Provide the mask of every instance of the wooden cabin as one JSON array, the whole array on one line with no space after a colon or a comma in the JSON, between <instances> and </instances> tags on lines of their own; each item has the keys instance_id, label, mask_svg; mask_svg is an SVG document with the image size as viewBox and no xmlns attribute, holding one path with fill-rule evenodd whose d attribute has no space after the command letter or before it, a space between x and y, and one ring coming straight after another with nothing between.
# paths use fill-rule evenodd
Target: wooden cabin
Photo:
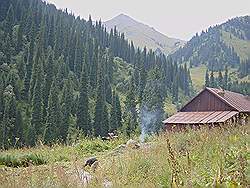
<instances>
[{"instance_id":1,"label":"wooden cabin","mask_svg":"<svg viewBox=\"0 0 250 188\"><path fill-rule=\"evenodd\" d=\"M250 112L250 100L249 96L245 96L241 94L233 92L220 89L206 87L202 91L175 114L164 121L163 122L165 126L166 130L178 130L185 129L189 127L194 128L198 128L203 125L214 126L219 126L223 124L235 123L246 124L249 118Z\"/></svg>"}]
</instances>

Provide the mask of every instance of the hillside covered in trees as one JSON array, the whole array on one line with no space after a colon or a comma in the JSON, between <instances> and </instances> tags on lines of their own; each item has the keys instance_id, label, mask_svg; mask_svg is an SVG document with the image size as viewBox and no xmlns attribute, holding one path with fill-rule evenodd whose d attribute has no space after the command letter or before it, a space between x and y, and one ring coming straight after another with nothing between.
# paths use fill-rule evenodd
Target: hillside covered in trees
<instances>
[{"instance_id":1,"label":"hillside covered in trees","mask_svg":"<svg viewBox=\"0 0 250 188\"><path fill-rule=\"evenodd\" d=\"M239 79L246 77L250 74L250 40L249 36L250 26L250 16L245 16L243 17L237 17L230 20L222 24L211 27L208 30L204 31L200 34L196 34L185 46L181 48L173 54L171 56L172 59L180 63L188 63L192 67L197 67L202 65L206 65L209 71L213 71L217 72L221 71L225 71L225 69L234 69L234 77L229 78L230 86L225 88L230 89L230 87L234 90L246 94L246 90L250 87L249 78L242 81Z\"/></svg>"},{"instance_id":2,"label":"hillside covered in trees","mask_svg":"<svg viewBox=\"0 0 250 188\"><path fill-rule=\"evenodd\" d=\"M124 34L119 33L116 28L112 29L109 34L100 21L93 24L90 16L87 21L68 13L67 10L57 10L55 6L39 0L0 0L0 142L1 148L7 148L15 146L33 146L39 141L48 144L60 141L65 143L80 134L87 136L104 136L110 131L122 132L129 136L140 131L140 109L145 106L150 110L159 110L162 118L164 116L163 105L164 98L170 98L172 102L178 104L181 100L181 96L190 96L192 92L192 86L189 71L185 65L178 65L163 55L156 56L153 51L145 49L135 49L133 43L125 40ZM159 118L158 126L152 131L159 131L163 119Z\"/></svg>"}]
</instances>

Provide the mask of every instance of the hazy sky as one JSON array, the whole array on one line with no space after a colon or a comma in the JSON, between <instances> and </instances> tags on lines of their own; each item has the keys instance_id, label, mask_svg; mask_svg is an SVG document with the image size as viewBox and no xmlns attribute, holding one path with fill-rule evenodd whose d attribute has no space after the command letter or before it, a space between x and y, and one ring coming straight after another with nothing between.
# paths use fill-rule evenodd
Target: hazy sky
<instances>
[{"instance_id":1,"label":"hazy sky","mask_svg":"<svg viewBox=\"0 0 250 188\"><path fill-rule=\"evenodd\" d=\"M86 19L90 13L94 21L95 20L103 19L101 21L106 21L122 13L128 15L134 19L153 27L157 30L168 36L187 40L191 38L195 33L205 29L212 25L224 22L230 18L237 16L250 15L250 0L152 0L154 1L148 0L46 0L54 4L59 8L67 8L72 11L75 15L80 16Z\"/></svg>"}]
</instances>

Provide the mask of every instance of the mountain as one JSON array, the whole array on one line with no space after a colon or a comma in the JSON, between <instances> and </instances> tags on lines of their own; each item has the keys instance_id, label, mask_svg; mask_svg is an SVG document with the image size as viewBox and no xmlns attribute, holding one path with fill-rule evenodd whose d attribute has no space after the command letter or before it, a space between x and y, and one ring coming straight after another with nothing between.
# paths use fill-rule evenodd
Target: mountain
<instances>
[{"instance_id":1,"label":"mountain","mask_svg":"<svg viewBox=\"0 0 250 188\"><path fill-rule=\"evenodd\" d=\"M152 51L145 49L135 49L131 42L125 39L123 34L117 32L107 33L101 21L94 24L91 18L85 20L68 13L67 10L59 10L53 5L40 0L0 0L0 149L18 146L34 146L39 140L46 144L52 144L59 141L65 143L76 135L95 136L106 136L110 132L117 131L129 136L139 130L140 120L139 108L147 107L152 110L159 109L160 118L154 131L159 131L162 123L164 113L163 104L166 98L177 104L190 97L192 90L189 72L186 66L180 66L166 58L164 54L157 55Z\"/></svg>"},{"instance_id":2,"label":"mountain","mask_svg":"<svg viewBox=\"0 0 250 188\"><path fill-rule=\"evenodd\" d=\"M123 14L121 14L108 21L104 22L105 25L108 30L109 31L115 27L116 26L119 32L124 33L126 38L134 42L135 45L140 47L143 48L146 46L147 48L155 50L159 52L162 52L166 54L172 53L185 44L185 41L173 38L168 37L161 33L157 31L153 28L149 26L139 22L128 16Z\"/></svg>"},{"instance_id":3,"label":"mountain","mask_svg":"<svg viewBox=\"0 0 250 188\"><path fill-rule=\"evenodd\" d=\"M239 73L242 74L240 71L242 67L246 67L242 76L245 76L249 74L250 65L250 16L245 16L243 17L237 17L229 20L223 24L212 27L205 31L200 34L196 34L186 45L178 50L173 54L171 56L174 60L180 62L180 63L187 62L192 66L197 66L203 64L208 66L209 70L216 70L214 71L223 70L227 66L233 68L239 69Z\"/></svg>"},{"instance_id":4,"label":"mountain","mask_svg":"<svg viewBox=\"0 0 250 188\"><path fill-rule=\"evenodd\" d=\"M250 93L250 72L250 16L245 16L241 17L237 17L229 20L221 25L217 25L201 32L201 34L197 34L185 45L169 56L169 58L181 64L186 63L189 65L190 69L191 77L194 86L198 91L206 85L213 87L222 87L226 89L246 94Z\"/></svg>"}]
</instances>

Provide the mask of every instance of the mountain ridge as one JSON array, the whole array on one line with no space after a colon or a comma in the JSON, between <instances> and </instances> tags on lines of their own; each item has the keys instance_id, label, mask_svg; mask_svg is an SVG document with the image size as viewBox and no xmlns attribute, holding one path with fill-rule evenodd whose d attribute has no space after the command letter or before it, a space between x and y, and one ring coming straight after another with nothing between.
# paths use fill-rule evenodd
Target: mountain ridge
<instances>
[{"instance_id":1,"label":"mountain ridge","mask_svg":"<svg viewBox=\"0 0 250 188\"><path fill-rule=\"evenodd\" d=\"M142 48L146 46L148 48L154 50L160 51L165 54L169 54L175 52L177 49L185 44L185 41L178 39L169 37L158 31L154 28L146 24L137 21L129 16L122 13L115 17L105 22L104 23L109 32L112 28L116 27L119 31L119 32L124 33L127 39L133 41L135 45Z\"/></svg>"}]
</instances>

